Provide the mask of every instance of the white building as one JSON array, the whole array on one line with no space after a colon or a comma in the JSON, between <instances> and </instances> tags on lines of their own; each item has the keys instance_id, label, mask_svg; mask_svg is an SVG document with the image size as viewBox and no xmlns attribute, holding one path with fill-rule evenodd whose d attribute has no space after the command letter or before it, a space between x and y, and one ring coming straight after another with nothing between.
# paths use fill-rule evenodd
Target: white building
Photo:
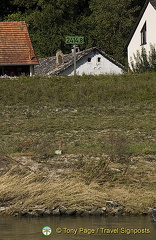
<instances>
[{"instance_id":1,"label":"white building","mask_svg":"<svg viewBox=\"0 0 156 240\"><path fill-rule=\"evenodd\" d=\"M156 30L155 32L156 24L156 0L146 0L146 2L144 6L132 31L129 37L127 44L128 58L128 62L130 66L131 60L135 63L134 58L134 53L136 56L137 51L141 52L142 48L143 48L146 50L147 54L149 53L151 45L155 47L156 45Z\"/></svg>"},{"instance_id":2,"label":"white building","mask_svg":"<svg viewBox=\"0 0 156 240\"><path fill-rule=\"evenodd\" d=\"M122 74L124 70L124 67L119 63L109 56L103 51L102 51L95 47L81 51L80 52L78 48L77 47L76 60L76 74L80 76L84 74L89 75L112 74ZM74 75L74 58L73 53L63 55L61 51L58 51L55 57L46 58L39 60L39 64L35 69L35 74L48 75Z\"/></svg>"}]
</instances>

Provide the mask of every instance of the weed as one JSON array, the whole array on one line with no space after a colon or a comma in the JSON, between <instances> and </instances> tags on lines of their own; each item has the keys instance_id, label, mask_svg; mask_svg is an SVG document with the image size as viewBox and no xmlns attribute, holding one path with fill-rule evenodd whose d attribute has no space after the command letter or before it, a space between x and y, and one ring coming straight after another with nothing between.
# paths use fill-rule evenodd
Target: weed
<instances>
[{"instance_id":1,"label":"weed","mask_svg":"<svg viewBox=\"0 0 156 240\"><path fill-rule=\"evenodd\" d=\"M111 132L109 135L107 145L107 153L110 157L110 160L113 162L118 162L123 164L124 163L128 164L130 162L129 157L130 157L129 146L128 140L126 136L120 133L116 132Z\"/></svg>"}]
</instances>

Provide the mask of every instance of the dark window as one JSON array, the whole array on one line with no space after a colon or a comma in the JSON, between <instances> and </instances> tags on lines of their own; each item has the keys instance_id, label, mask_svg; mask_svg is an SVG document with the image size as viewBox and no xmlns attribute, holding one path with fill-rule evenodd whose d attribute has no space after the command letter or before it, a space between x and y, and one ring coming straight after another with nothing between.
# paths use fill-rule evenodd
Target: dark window
<instances>
[{"instance_id":1,"label":"dark window","mask_svg":"<svg viewBox=\"0 0 156 240\"><path fill-rule=\"evenodd\" d=\"M101 62L101 57L98 57L98 62Z\"/></svg>"},{"instance_id":2,"label":"dark window","mask_svg":"<svg viewBox=\"0 0 156 240\"><path fill-rule=\"evenodd\" d=\"M88 62L91 62L91 58L88 58Z\"/></svg>"},{"instance_id":3,"label":"dark window","mask_svg":"<svg viewBox=\"0 0 156 240\"><path fill-rule=\"evenodd\" d=\"M141 45L143 45L147 43L147 37L146 34L147 36L146 26L146 22L145 22L141 31Z\"/></svg>"}]
</instances>

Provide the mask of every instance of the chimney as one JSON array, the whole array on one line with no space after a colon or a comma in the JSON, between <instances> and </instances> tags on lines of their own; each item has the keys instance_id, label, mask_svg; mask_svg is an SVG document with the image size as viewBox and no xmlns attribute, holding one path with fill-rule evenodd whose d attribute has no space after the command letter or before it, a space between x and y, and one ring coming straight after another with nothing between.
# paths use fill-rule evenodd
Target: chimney
<instances>
[{"instance_id":1,"label":"chimney","mask_svg":"<svg viewBox=\"0 0 156 240\"><path fill-rule=\"evenodd\" d=\"M63 64L64 63L63 54L61 50L57 50L56 55L56 68L57 68Z\"/></svg>"},{"instance_id":2,"label":"chimney","mask_svg":"<svg viewBox=\"0 0 156 240\"><path fill-rule=\"evenodd\" d=\"M80 50L78 46L76 46L76 53L80 52ZM74 47L72 47L71 51L74 56Z\"/></svg>"}]
</instances>

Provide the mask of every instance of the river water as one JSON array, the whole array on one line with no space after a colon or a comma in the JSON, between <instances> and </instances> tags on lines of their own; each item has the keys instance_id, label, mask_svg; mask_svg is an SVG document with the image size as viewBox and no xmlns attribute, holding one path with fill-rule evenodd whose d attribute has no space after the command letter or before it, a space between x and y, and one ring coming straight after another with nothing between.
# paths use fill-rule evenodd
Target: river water
<instances>
[{"instance_id":1,"label":"river water","mask_svg":"<svg viewBox=\"0 0 156 240\"><path fill-rule=\"evenodd\" d=\"M104 240L156 240L156 222L152 222L152 218L148 217L127 217L122 217L60 217L33 218L6 217L0 217L0 240ZM42 229L46 226L49 226L52 231L50 235L46 236L42 233Z\"/></svg>"}]
</instances>

